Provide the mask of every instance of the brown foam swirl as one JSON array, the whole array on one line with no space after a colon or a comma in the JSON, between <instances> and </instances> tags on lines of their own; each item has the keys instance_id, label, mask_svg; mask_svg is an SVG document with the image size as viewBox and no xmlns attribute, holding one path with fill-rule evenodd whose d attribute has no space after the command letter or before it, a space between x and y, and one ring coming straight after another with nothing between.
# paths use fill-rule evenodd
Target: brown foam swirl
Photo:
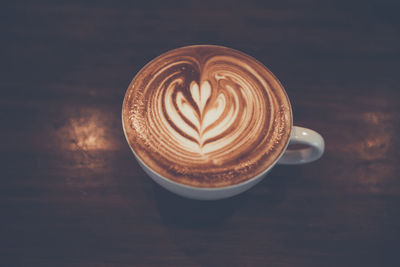
<instances>
[{"instance_id":1,"label":"brown foam swirl","mask_svg":"<svg viewBox=\"0 0 400 267\"><path fill-rule=\"evenodd\" d=\"M291 126L291 115L290 106L285 93L279 82L265 67L252 58L232 49L214 46L190 46L170 51L153 60L140 71L129 86L123 105L123 117L124 129L129 143L138 157L153 170L167 178L188 185L204 187L217 187L235 184L253 177L263 171L276 159L287 144Z\"/></svg>"}]
</instances>

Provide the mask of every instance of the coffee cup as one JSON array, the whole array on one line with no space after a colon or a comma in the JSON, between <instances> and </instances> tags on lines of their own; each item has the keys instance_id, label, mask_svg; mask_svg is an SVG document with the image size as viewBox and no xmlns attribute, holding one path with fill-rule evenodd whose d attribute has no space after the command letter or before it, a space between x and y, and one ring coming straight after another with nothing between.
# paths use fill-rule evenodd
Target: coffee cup
<instances>
[{"instance_id":1,"label":"coffee cup","mask_svg":"<svg viewBox=\"0 0 400 267\"><path fill-rule=\"evenodd\" d=\"M282 85L269 69L252 57L236 50L221 46L205 45L197 45L184 47L169 51L154 59L141 69L131 82L125 95L122 110L122 123L126 139L140 166L155 182L171 192L187 198L202 200L213 200L231 197L249 189L266 177L268 172L277 164L302 164L311 162L320 158L324 151L324 140L320 134L310 129L293 126L291 106L287 95ZM288 148L289 144L301 144L300 148L294 149Z\"/></svg>"}]
</instances>

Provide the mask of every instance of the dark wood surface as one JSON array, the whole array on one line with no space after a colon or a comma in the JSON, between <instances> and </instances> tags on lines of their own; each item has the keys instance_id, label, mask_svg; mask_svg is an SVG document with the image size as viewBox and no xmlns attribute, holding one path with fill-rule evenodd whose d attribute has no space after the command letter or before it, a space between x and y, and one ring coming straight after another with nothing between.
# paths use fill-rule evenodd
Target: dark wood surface
<instances>
[{"instance_id":1,"label":"dark wood surface","mask_svg":"<svg viewBox=\"0 0 400 267\"><path fill-rule=\"evenodd\" d=\"M175 1L167 2L135 1L13 1L1 9L1 44L0 153L1 169L0 192L0 266L400 266L399 250L400 244L400 77L400 26L398 1L249 1ZM218 44L234 48L254 56L270 68L283 83L292 102L295 124L318 130L326 139L326 153L320 161L302 166L277 166L263 182L244 194L227 200L209 202L191 201L170 194L152 182L139 167L125 141L121 125L121 106L126 88L137 71L152 58L170 49L191 44Z\"/></svg>"}]
</instances>

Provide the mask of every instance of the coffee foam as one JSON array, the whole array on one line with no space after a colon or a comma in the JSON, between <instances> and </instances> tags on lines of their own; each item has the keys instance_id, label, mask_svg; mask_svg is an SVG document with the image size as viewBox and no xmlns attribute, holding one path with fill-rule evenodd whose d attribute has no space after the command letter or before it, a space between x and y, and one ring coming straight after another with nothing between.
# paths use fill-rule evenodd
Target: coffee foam
<instances>
[{"instance_id":1,"label":"coffee foam","mask_svg":"<svg viewBox=\"0 0 400 267\"><path fill-rule=\"evenodd\" d=\"M258 61L240 52L228 48L216 46L191 46L170 51L158 57L145 66L135 77L128 88L123 105L123 123L127 140L137 156L149 167L161 175L176 182L197 187L221 187L236 184L252 178L266 169L278 158L288 141L292 123L290 105L284 89L276 78Z\"/></svg>"}]
</instances>

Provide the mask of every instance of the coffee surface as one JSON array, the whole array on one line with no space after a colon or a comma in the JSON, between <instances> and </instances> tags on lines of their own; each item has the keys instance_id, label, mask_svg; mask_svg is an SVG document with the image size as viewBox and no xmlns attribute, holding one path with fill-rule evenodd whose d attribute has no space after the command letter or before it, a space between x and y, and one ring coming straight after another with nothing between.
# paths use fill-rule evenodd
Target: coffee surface
<instances>
[{"instance_id":1,"label":"coffee surface","mask_svg":"<svg viewBox=\"0 0 400 267\"><path fill-rule=\"evenodd\" d=\"M123 105L122 116L125 134L129 144L138 158L155 172L166 178L182 184L198 187L220 187L238 184L263 172L276 161L288 143L292 122L290 103L282 86L269 70L253 58L235 50L220 46L203 45L179 48L165 53L151 61L135 76L126 93Z\"/></svg>"}]
</instances>

